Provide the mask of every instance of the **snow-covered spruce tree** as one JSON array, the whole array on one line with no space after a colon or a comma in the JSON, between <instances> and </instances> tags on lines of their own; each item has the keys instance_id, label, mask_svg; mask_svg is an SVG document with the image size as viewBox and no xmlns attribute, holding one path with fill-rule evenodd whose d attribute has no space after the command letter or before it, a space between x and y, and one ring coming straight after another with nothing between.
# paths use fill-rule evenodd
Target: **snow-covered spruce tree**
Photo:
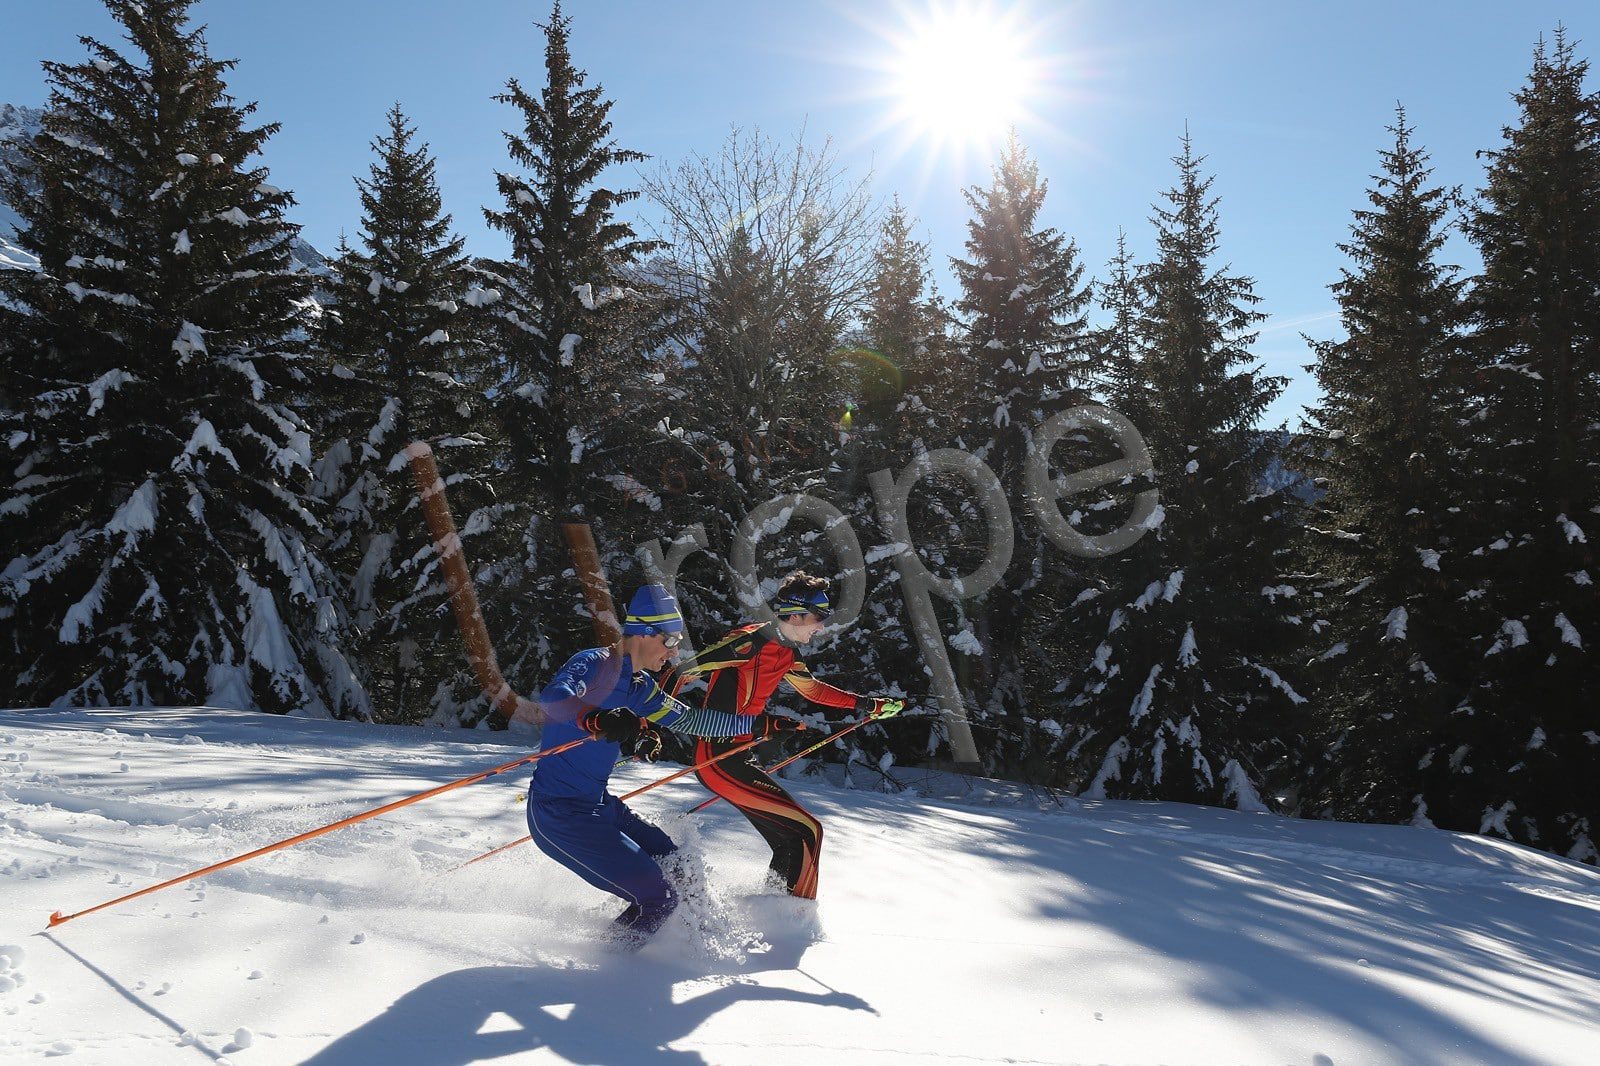
<instances>
[{"instance_id":1,"label":"snow-covered spruce tree","mask_svg":"<svg viewBox=\"0 0 1600 1066\"><path fill-rule=\"evenodd\" d=\"M401 452L414 439L430 440L438 450L468 555L489 523L491 441L485 391L496 363L484 339L483 318L495 294L482 288L443 209L432 158L397 103L387 114L387 130L372 144L378 158L357 185L363 210L359 250L346 248L333 262L334 278L318 338L340 390L328 403L334 410L316 469L318 494L331 505L331 538L323 554L340 574L355 625L354 657L372 695L375 714L383 721L415 722L433 715L452 723L460 718L459 693L477 695L418 503L414 481Z\"/></svg>"},{"instance_id":2,"label":"snow-covered spruce tree","mask_svg":"<svg viewBox=\"0 0 1600 1066\"><path fill-rule=\"evenodd\" d=\"M276 126L248 127L253 106L234 103L223 80L232 63L209 57L201 31L187 27L188 0L107 0L132 49L129 56L89 39L87 62L44 64L52 89L42 134L23 148L26 174L4 193L23 220L17 243L39 257L41 270L0 273L6 312L0 335L17 400L2 430L10 453L0 536L8 548L0 594L8 609L4 704L195 703L365 717L369 706L337 644L341 610L330 575L309 544L320 532L305 493L310 457L309 431L289 400L303 385L292 345L308 283L289 269L293 228L281 218L292 197L269 185L255 157Z\"/></svg>"},{"instance_id":3,"label":"snow-covered spruce tree","mask_svg":"<svg viewBox=\"0 0 1600 1066\"><path fill-rule=\"evenodd\" d=\"M990 186L969 188L964 194L971 209L965 259L951 259L961 293L955 305L964 327L963 351L977 383L959 407L964 430L957 438L996 473L1007 496L1015 537L1014 557L1000 584L979 600L963 606L971 621L964 642L982 657L974 682L983 694L973 723L982 758L991 769L1019 773L1030 753L1056 733L1030 716L1029 690L1048 689L1058 671L1040 639L1061 625L1056 607L1067 589L1081 587L1083 580L1074 561L1046 541L1026 507L1024 472L1038 424L1062 410L1087 402L1092 350L1085 312L1093 294L1084 280L1076 243L1038 221L1048 187L1013 133L993 170ZM1063 441L1052 458L1058 469L1078 469L1075 442ZM963 538L983 546L983 526L975 522L962 522ZM976 500L962 509L977 517ZM962 546L951 543L952 559Z\"/></svg>"},{"instance_id":4,"label":"snow-covered spruce tree","mask_svg":"<svg viewBox=\"0 0 1600 1066\"><path fill-rule=\"evenodd\" d=\"M523 691L549 672L579 640L592 640L589 623L579 612L582 601L558 524L566 520L591 523L605 561L613 557L622 538L616 527L627 499L619 486L634 441L649 430L634 421L627 394L643 380L660 308L634 265L656 246L616 217L617 208L639 195L600 184L607 169L647 158L611 140L610 103L574 64L569 49L570 20L557 3L543 28L546 84L534 94L513 77L497 99L514 107L522 128L505 134L510 156L522 170L497 174L504 208L484 210L489 225L508 235L512 258L489 266L490 284L502 297L490 307L493 341L505 364L493 401L505 454L495 485L503 505L486 537L479 576L509 682Z\"/></svg>"},{"instance_id":5,"label":"snow-covered spruce tree","mask_svg":"<svg viewBox=\"0 0 1600 1066\"><path fill-rule=\"evenodd\" d=\"M1600 518L1600 98L1583 87L1588 68L1559 29L1552 50L1539 46L1528 81L1516 95L1521 120L1490 155L1487 184L1467 226L1485 264L1470 293L1487 417L1474 424L1487 500L1480 506L1489 527L1473 553L1490 627L1475 644L1481 690L1461 713L1477 740L1450 753L1454 794L1447 807L1429 804L1438 823L1496 834L1591 862L1597 861L1596 830L1600 824L1600 621L1595 544Z\"/></svg>"},{"instance_id":6,"label":"snow-covered spruce tree","mask_svg":"<svg viewBox=\"0 0 1600 1066\"><path fill-rule=\"evenodd\" d=\"M1339 245L1352 264L1331 287L1340 308L1345 340L1313 342L1321 401L1308 410L1300 460L1324 492L1307 517L1303 547L1302 608L1315 618L1304 630L1303 657L1314 661L1316 753L1303 810L1359 821L1414 821L1422 825L1446 811L1462 709L1478 666L1469 646L1463 565L1471 512L1464 384L1470 375L1463 337L1462 281L1436 258L1446 237L1450 203L1446 190L1428 185L1430 167L1400 109L1365 208L1356 211L1350 241Z\"/></svg>"},{"instance_id":7,"label":"snow-covered spruce tree","mask_svg":"<svg viewBox=\"0 0 1600 1066\"><path fill-rule=\"evenodd\" d=\"M1158 257L1137 273L1140 292L1134 361L1111 404L1133 420L1149 446L1162 499L1149 531L1129 549L1096 566L1099 587L1086 590L1074 606L1086 631L1099 638L1085 671L1071 677L1062 720L1068 725L1054 748L1059 779L1087 796L1175 800L1262 810L1272 770L1283 758L1301 698L1280 671L1295 619L1297 591L1279 578L1288 533L1281 500L1259 488L1271 447L1256 422L1283 385L1281 379L1264 376L1249 352L1259 315L1251 280L1214 265L1220 238L1217 203L1185 137L1177 184L1154 209Z\"/></svg>"}]
</instances>

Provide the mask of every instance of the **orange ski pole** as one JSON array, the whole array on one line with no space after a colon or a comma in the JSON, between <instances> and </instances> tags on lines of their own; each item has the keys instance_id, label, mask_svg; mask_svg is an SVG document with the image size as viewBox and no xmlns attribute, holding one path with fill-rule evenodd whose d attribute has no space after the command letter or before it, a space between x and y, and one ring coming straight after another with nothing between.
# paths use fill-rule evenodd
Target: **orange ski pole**
<instances>
[{"instance_id":1,"label":"orange ski pole","mask_svg":"<svg viewBox=\"0 0 1600 1066\"><path fill-rule=\"evenodd\" d=\"M538 752L465 778L442 785L411 796L297 835L215 864L210 865L72 914L64 915L59 911L52 913L48 924L52 928L65 922L153 893L162 889L242 863L251 859L319 837L345 827L446 792L475 783L587 742L591 738L583 737L544 751Z\"/></svg>"},{"instance_id":2,"label":"orange ski pole","mask_svg":"<svg viewBox=\"0 0 1600 1066\"><path fill-rule=\"evenodd\" d=\"M872 720L871 718L864 718L828 736L820 741L785 759L764 770L768 775L774 773L801 758L818 750ZM723 798L719 795L714 795L685 812L691 814L711 806Z\"/></svg>"},{"instance_id":3,"label":"orange ski pole","mask_svg":"<svg viewBox=\"0 0 1600 1066\"><path fill-rule=\"evenodd\" d=\"M766 738L756 737L727 751L696 764L683 768L655 781L620 796L619 801L625 801L652 789L678 779L690 773L700 770L728 757L748 749ZM458 870L530 841L532 836L524 836L518 839L480 855L452 869Z\"/></svg>"}]
</instances>

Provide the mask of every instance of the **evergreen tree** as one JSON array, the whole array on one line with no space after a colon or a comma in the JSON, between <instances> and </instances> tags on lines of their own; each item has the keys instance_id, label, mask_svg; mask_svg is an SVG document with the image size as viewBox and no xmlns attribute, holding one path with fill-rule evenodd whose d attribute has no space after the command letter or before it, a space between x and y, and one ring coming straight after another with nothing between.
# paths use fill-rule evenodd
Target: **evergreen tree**
<instances>
[{"instance_id":1,"label":"evergreen tree","mask_svg":"<svg viewBox=\"0 0 1600 1066\"><path fill-rule=\"evenodd\" d=\"M1583 88L1588 68L1558 29L1553 50L1539 45L1528 81L1516 95L1521 121L1489 156L1487 183L1468 226L1485 264L1471 294L1486 417L1474 427L1480 443L1488 529L1474 552L1490 624L1476 644L1482 688L1462 714L1474 736L1450 756L1455 792L1447 810L1431 804L1439 824L1497 834L1595 863L1595 821L1600 818L1600 688L1600 603L1595 594L1595 516L1600 514L1600 99Z\"/></svg>"},{"instance_id":2,"label":"evergreen tree","mask_svg":"<svg viewBox=\"0 0 1600 1066\"><path fill-rule=\"evenodd\" d=\"M428 147L412 144L416 133L397 104L388 112L388 130L372 144L378 156L366 180L356 179L363 210L359 251L344 247L335 262L330 309L322 319L321 345L336 367L333 380L342 383L329 445L317 465L319 493L334 506L329 554L347 585L347 598L360 633L357 657L382 719L413 722L432 712L453 723L460 712L453 685L439 681L457 674L471 687L442 577L416 502L415 484L400 454L408 443L421 438L445 447L446 481L466 521L461 527L469 554L491 515L476 508L487 501L490 476L486 386L494 367L477 309L492 304L495 293L480 286L441 202Z\"/></svg>"},{"instance_id":3,"label":"evergreen tree","mask_svg":"<svg viewBox=\"0 0 1600 1066\"><path fill-rule=\"evenodd\" d=\"M879 243L875 250L871 286L862 314L862 338L870 357L862 360L857 391L859 417L855 419L857 432L866 432L871 423L888 424L907 397L928 388L935 374L951 364L944 349L943 310L931 296L927 244L912 239L912 221L897 197L883 221Z\"/></svg>"},{"instance_id":4,"label":"evergreen tree","mask_svg":"<svg viewBox=\"0 0 1600 1066\"><path fill-rule=\"evenodd\" d=\"M493 339L506 365L494 393L506 455L497 485L508 506L496 522L494 547L485 553L485 588L513 687L526 687L547 674L577 641L593 639L577 612L580 601L577 583L562 576L570 561L557 524L564 519L593 523L606 559L620 538L613 527L627 499L615 486L624 479L629 451L650 429L631 418L627 395L647 373L641 356L657 347L653 332L660 311L636 265L657 243L639 237L615 212L639 194L600 184L606 169L647 158L612 141L611 102L573 64L569 46L571 20L556 3L544 31L545 86L535 95L512 78L497 99L516 108L522 129L505 134L511 158L523 171L497 173L504 208L484 210L487 222L510 238L512 259L491 265L493 286L503 297L493 306Z\"/></svg>"},{"instance_id":5,"label":"evergreen tree","mask_svg":"<svg viewBox=\"0 0 1600 1066\"><path fill-rule=\"evenodd\" d=\"M1313 342L1322 400L1307 413L1302 459L1324 492L1307 524L1307 588L1322 592L1305 648L1317 663L1320 774L1306 806L1353 820L1417 821L1446 808L1452 753L1460 742L1456 713L1467 699L1477 665L1468 653L1462 568L1467 545L1466 465L1462 281L1435 259L1447 236L1448 192L1428 185L1430 170L1401 109L1368 198L1372 207L1356 211L1351 240L1339 246L1353 264L1331 288L1340 307L1345 340Z\"/></svg>"},{"instance_id":6,"label":"evergreen tree","mask_svg":"<svg viewBox=\"0 0 1600 1066\"><path fill-rule=\"evenodd\" d=\"M977 382L976 365L958 345L956 323L930 274L927 244L912 239L912 221L896 197L883 223L862 318L861 341L869 351L858 392L861 404L852 427L858 437L879 447L865 463L903 465L916 451L937 448L954 442L963 427L959 398L970 395Z\"/></svg>"},{"instance_id":7,"label":"evergreen tree","mask_svg":"<svg viewBox=\"0 0 1600 1066\"><path fill-rule=\"evenodd\" d=\"M587 439L613 414L601 404L621 354L630 351L638 300L637 281L624 270L659 245L637 237L630 225L615 218L616 208L638 197L637 191L616 191L597 184L607 168L648 158L611 141L610 103L600 86L585 86L586 74L573 66L569 48L570 20L556 3L545 31L546 86L534 97L513 77L497 100L513 105L522 117L523 131L505 134L510 156L529 174L497 173L498 188L507 201L503 210L484 210L488 223L510 237L514 259L505 265L499 314L512 394L502 402L516 477L529 464L537 467L536 479L555 506L582 513L589 472L581 461Z\"/></svg>"},{"instance_id":8,"label":"evergreen tree","mask_svg":"<svg viewBox=\"0 0 1600 1066\"><path fill-rule=\"evenodd\" d=\"M1147 398L1137 386L1139 379L1139 325L1144 309L1137 265L1128 247L1125 232L1119 230L1116 253L1108 265L1108 279L1099 285L1099 304L1111 320L1095 333L1096 346L1099 355L1096 375L1101 389L1137 409L1121 411L1137 424L1147 423L1149 414Z\"/></svg>"},{"instance_id":9,"label":"evergreen tree","mask_svg":"<svg viewBox=\"0 0 1600 1066\"><path fill-rule=\"evenodd\" d=\"M1151 452L1162 500L1144 537L1100 567L1100 584L1081 593L1074 606L1097 641L1085 678L1070 680L1061 735L1053 745L1063 782L1095 797L1177 800L1262 810L1262 790L1285 753L1282 738L1294 728L1293 706L1303 700L1280 674L1297 592L1278 578L1287 532L1282 501L1258 487L1272 450L1256 423L1284 383L1262 374L1249 351L1259 319L1252 280L1213 266L1220 240L1217 202L1185 137L1177 184L1154 209L1158 258L1138 273L1136 349L1112 405L1134 418Z\"/></svg>"},{"instance_id":10,"label":"evergreen tree","mask_svg":"<svg viewBox=\"0 0 1600 1066\"><path fill-rule=\"evenodd\" d=\"M974 724L994 736L987 760L992 766L1015 768L1041 737L1023 712L1035 677L1047 688L1055 669L1038 638L1058 621L1051 612L1027 606L1058 602L1068 584L1081 584L1066 559L1044 539L1025 504L1024 467L1033 449L1033 431L1047 417L1088 400L1087 384L1093 356L1085 311L1093 293L1083 281L1076 243L1038 222L1048 185L1039 178L1038 167L1013 134L999 159L988 187L973 187L964 192L973 216L968 223L967 260L951 260L962 294L955 307L964 320L964 355L971 363L977 386L961 407L961 418L973 436L964 440L995 471L1006 493L1014 527L1015 551L1007 576L979 604L969 605L977 631L966 630L983 650L980 683L988 694ZM1064 442L1053 458L1061 468L1073 469L1072 449ZM968 522L962 525L983 537L981 524Z\"/></svg>"},{"instance_id":11,"label":"evergreen tree","mask_svg":"<svg viewBox=\"0 0 1600 1066\"><path fill-rule=\"evenodd\" d=\"M276 127L247 125L255 105L237 105L223 79L234 64L209 57L202 33L186 23L190 0L106 0L133 51L131 58L86 37L87 62L43 64L52 88L42 133L23 148L25 174L7 182L4 194L24 222L16 241L40 259L40 270L0 272L1 342L16 401L0 431L10 444L13 474L0 509L0 538L15 550L0 578L0 595L11 611L0 701L8 705L126 703L139 705L195 703L365 717L368 704L338 646L343 617L328 571L310 545L321 530L304 494L310 459L309 431L291 400L305 382L294 343L309 285L289 267L295 228L282 220L293 198L270 185L255 158Z\"/></svg>"}]
</instances>

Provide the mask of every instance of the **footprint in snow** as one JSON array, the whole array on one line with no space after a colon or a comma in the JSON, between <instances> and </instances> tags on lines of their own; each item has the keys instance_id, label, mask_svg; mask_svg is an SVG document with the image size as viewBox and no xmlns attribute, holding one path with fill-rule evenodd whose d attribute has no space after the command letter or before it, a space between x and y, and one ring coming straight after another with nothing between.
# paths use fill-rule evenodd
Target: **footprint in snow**
<instances>
[{"instance_id":1,"label":"footprint in snow","mask_svg":"<svg viewBox=\"0 0 1600 1066\"><path fill-rule=\"evenodd\" d=\"M9 993L25 983L26 977L20 968L27 952L19 945L8 944L0 946L0 993Z\"/></svg>"}]
</instances>

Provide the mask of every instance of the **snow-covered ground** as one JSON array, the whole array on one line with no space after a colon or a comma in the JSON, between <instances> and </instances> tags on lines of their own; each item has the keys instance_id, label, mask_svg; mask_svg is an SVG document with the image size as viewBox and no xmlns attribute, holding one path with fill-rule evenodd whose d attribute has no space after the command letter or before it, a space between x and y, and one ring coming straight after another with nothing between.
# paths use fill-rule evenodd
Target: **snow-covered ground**
<instances>
[{"instance_id":1,"label":"snow-covered ground","mask_svg":"<svg viewBox=\"0 0 1600 1066\"><path fill-rule=\"evenodd\" d=\"M724 804L684 818L703 792L685 779L635 801L705 862L711 893L636 956L611 953L592 940L618 906L527 846L457 873L450 866L526 832L518 799L526 772L458 790L281 853L42 932L52 910L72 912L187 870L505 761L532 746L526 736L388 729L209 710L0 713L0 1060L147 1063L457 1064L481 1061L631 1064L1039 1063L1412 1064L1600 1063L1600 871L1516 846L1428 830L1301 822L1169 804L1095 803L1041 808L978 789L960 801L842 789L808 779L794 786L828 827L817 908L763 890L764 845ZM616 777L624 788L663 774L662 767L627 766Z\"/></svg>"}]
</instances>

